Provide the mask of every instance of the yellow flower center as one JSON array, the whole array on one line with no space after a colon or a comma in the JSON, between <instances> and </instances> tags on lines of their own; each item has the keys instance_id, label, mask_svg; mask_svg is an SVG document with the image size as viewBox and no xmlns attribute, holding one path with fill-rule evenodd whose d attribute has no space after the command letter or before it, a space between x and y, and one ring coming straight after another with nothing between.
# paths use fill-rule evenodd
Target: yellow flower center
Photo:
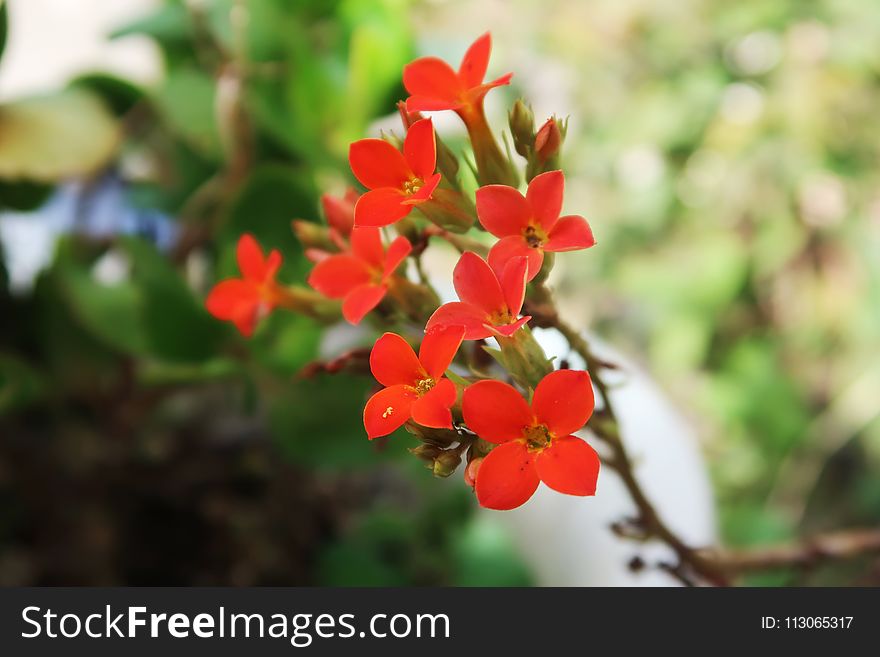
<instances>
[{"instance_id":1,"label":"yellow flower center","mask_svg":"<svg viewBox=\"0 0 880 657\"><path fill-rule=\"evenodd\" d=\"M420 178L413 178L410 180L405 182L403 186L403 190L405 194L410 195L417 193L425 183Z\"/></svg>"},{"instance_id":2,"label":"yellow flower center","mask_svg":"<svg viewBox=\"0 0 880 657\"><path fill-rule=\"evenodd\" d=\"M436 384L433 378L428 377L419 381L418 382L415 388L417 393L420 397L430 391Z\"/></svg>"},{"instance_id":3,"label":"yellow flower center","mask_svg":"<svg viewBox=\"0 0 880 657\"><path fill-rule=\"evenodd\" d=\"M539 227L532 225L530 225L524 229L523 234L524 239L530 248L537 249L542 247L547 238L546 233Z\"/></svg>"},{"instance_id":4,"label":"yellow flower center","mask_svg":"<svg viewBox=\"0 0 880 657\"><path fill-rule=\"evenodd\" d=\"M553 436L545 425L536 425L524 428L523 435L523 440L530 451L539 451L544 449L550 445Z\"/></svg>"}]
</instances>

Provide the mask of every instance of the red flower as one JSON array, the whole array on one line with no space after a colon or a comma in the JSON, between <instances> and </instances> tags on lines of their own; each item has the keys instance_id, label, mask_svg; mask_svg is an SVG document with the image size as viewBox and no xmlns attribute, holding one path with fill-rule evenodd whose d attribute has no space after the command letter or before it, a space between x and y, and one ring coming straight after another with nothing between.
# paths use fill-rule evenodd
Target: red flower
<instances>
[{"instance_id":1,"label":"red flower","mask_svg":"<svg viewBox=\"0 0 880 657\"><path fill-rule=\"evenodd\" d=\"M595 240L587 222L583 217L575 215L560 216L564 186L564 174L560 171L550 171L537 176L531 180L525 198L514 188L502 185L490 185L482 187L476 191L476 206L479 219L484 228L500 239L489 252L489 264L498 271L511 258L528 257L528 281L535 277L542 267L544 251L557 252L584 249L594 245Z\"/></svg>"},{"instance_id":2,"label":"red flower","mask_svg":"<svg viewBox=\"0 0 880 657\"><path fill-rule=\"evenodd\" d=\"M532 496L540 480L558 492L582 496L594 495L600 466L598 455L586 442L569 434L582 428L594 410L594 398L589 375L584 371L560 370L548 374L537 386L530 406L515 388L505 383L493 380L480 381L465 389L462 404L463 415L466 425L484 440L497 444L482 461L476 474L475 489L479 503L486 508L506 510L520 506Z\"/></svg>"},{"instance_id":3,"label":"red flower","mask_svg":"<svg viewBox=\"0 0 880 657\"><path fill-rule=\"evenodd\" d=\"M508 84L513 74L509 73L491 82L483 83L487 68L491 49L491 35L487 32L477 39L470 47L462 59L457 73L447 63L435 57L426 57L415 60L404 68L403 83L410 95L406 102L406 107L408 112L425 111L454 110L465 114L482 106L483 98L491 88Z\"/></svg>"},{"instance_id":4,"label":"red flower","mask_svg":"<svg viewBox=\"0 0 880 657\"><path fill-rule=\"evenodd\" d=\"M245 234L240 237L237 247L237 261L242 277L223 280L214 286L206 300L206 308L214 316L219 319L233 322L244 337L251 337L258 319L271 311L280 299L280 289L275 281L275 277L282 263L282 258L278 250L273 250L265 258L261 248L252 235Z\"/></svg>"},{"instance_id":5,"label":"red flower","mask_svg":"<svg viewBox=\"0 0 880 657\"><path fill-rule=\"evenodd\" d=\"M423 426L437 428L453 428L450 407L456 402L457 392L454 384L443 376L453 359L463 339L464 329L461 325L431 328L426 332L417 357L408 343L398 335L387 332L377 340L370 355L370 367L375 378L386 387L372 396L368 401L364 410L364 423L369 439L390 434L410 419Z\"/></svg>"},{"instance_id":6,"label":"red flower","mask_svg":"<svg viewBox=\"0 0 880 657\"><path fill-rule=\"evenodd\" d=\"M351 233L349 250L343 253L329 255L318 262L313 269L308 279L309 284L319 292L330 299L343 299L342 312L346 320L353 324L358 324L365 315L379 304L386 294L394 272L412 250L411 244L405 237L399 236L391 243L386 251L383 246L379 227L354 227Z\"/></svg>"},{"instance_id":7,"label":"red flower","mask_svg":"<svg viewBox=\"0 0 880 657\"><path fill-rule=\"evenodd\" d=\"M481 257L471 252L464 252L460 258L453 272L453 282L460 301L445 304L436 310L427 323L428 327L443 325L460 325L466 327L465 339L470 340L487 338L496 334L509 337L532 318L527 316L517 319L524 301L527 264L526 258L515 258L506 263L500 278Z\"/></svg>"},{"instance_id":8,"label":"red flower","mask_svg":"<svg viewBox=\"0 0 880 657\"><path fill-rule=\"evenodd\" d=\"M349 152L349 162L355 177L370 190L360 197L355 207L354 218L355 226L383 226L391 224L408 215L414 206L429 200L441 177L439 173L434 173L436 166L436 145L434 129L430 119L424 119L414 123L409 129L405 138L402 153L389 143L381 139L362 139L351 144Z\"/></svg>"}]
</instances>

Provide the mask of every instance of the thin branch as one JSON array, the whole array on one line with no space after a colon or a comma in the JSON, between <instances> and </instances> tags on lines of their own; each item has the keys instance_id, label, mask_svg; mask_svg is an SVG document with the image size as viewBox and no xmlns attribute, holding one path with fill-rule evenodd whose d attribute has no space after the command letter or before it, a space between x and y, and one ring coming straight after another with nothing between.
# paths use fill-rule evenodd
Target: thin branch
<instances>
[{"instance_id":1,"label":"thin branch","mask_svg":"<svg viewBox=\"0 0 880 657\"><path fill-rule=\"evenodd\" d=\"M797 542L785 544L738 550L700 550L701 554L710 559L724 571L733 574L792 567L809 568L828 561L841 560L869 554L880 554L880 528L846 530L812 536Z\"/></svg>"}]
</instances>

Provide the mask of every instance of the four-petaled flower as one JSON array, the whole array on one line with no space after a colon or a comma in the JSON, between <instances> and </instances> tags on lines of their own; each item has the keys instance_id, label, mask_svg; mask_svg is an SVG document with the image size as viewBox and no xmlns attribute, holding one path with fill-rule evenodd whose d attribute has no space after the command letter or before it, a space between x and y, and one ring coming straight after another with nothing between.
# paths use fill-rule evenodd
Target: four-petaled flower
<instances>
[{"instance_id":1,"label":"four-petaled flower","mask_svg":"<svg viewBox=\"0 0 880 657\"><path fill-rule=\"evenodd\" d=\"M411 346L398 334L386 333L377 340L370 354L370 367L375 378L385 387L369 399L364 410L364 426L370 439L390 434L411 419L419 425L436 428L452 428L452 417L450 409L458 397L455 385L443 375L455 356L464 336L464 328L460 326L445 326L429 329L425 334L417 357Z\"/></svg>"},{"instance_id":2,"label":"four-petaled flower","mask_svg":"<svg viewBox=\"0 0 880 657\"><path fill-rule=\"evenodd\" d=\"M541 481L554 490L571 495L587 496L595 494L600 462L597 453L584 441L570 434L582 428L593 412L594 400L590 376L584 371L561 370L547 374L536 387L531 405L511 386L501 381L489 380L480 381L466 388L463 395L462 406L464 421L470 429L483 439L497 445L482 461L476 474L475 489L479 503L488 509L507 510L520 506L530 498Z\"/></svg>"},{"instance_id":3,"label":"four-petaled flower","mask_svg":"<svg viewBox=\"0 0 880 657\"><path fill-rule=\"evenodd\" d=\"M530 315L518 319L524 300L528 262L526 258L514 258L507 262L499 275L480 257L472 252L465 252L461 256L453 272L453 284L461 301L447 303L437 309L427 323L427 327L446 325L460 325L466 328L465 340L481 339L496 335L509 337L530 320Z\"/></svg>"},{"instance_id":4,"label":"four-petaled flower","mask_svg":"<svg viewBox=\"0 0 880 657\"><path fill-rule=\"evenodd\" d=\"M282 263L281 253L273 249L266 257L253 235L245 234L239 238L237 246L237 262L242 277L226 279L216 284L209 294L205 302L207 310L218 319L232 322L245 337L251 336L259 319L269 313L279 303L281 292L275 277Z\"/></svg>"},{"instance_id":5,"label":"four-petaled flower","mask_svg":"<svg viewBox=\"0 0 880 657\"><path fill-rule=\"evenodd\" d=\"M558 252L584 249L594 245L595 241L588 223L583 217L576 215L560 216L563 198L564 176L561 171L550 171L537 176L530 182L525 198L514 188L502 185L490 185L482 187L476 191L476 206L479 219L484 228L500 239L492 248L489 255L489 264L498 271L511 258L528 257L528 281L540 271L543 262L544 252Z\"/></svg>"},{"instance_id":6,"label":"four-petaled flower","mask_svg":"<svg viewBox=\"0 0 880 657\"><path fill-rule=\"evenodd\" d=\"M484 96L491 88L509 84L512 72L488 83L483 82L487 70L491 48L491 35L487 32L478 38L470 47L462 59L458 72L454 71L445 61L435 57L423 57L412 62L404 68L403 83L410 95L406 102L406 107L408 112L425 111L454 110L463 115L481 111Z\"/></svg>"},{"instance_id":7,"label":"four-petaled flower","mask_svg":"<svg viewBox=\"0 0 880 657\"><path fill-rule=\"evenodd\" d=\"M392 275L413 248L404 236L397 237L388 247L387 252L383 247L380 229L376 227L354 227L350 235L350 247L346 252L330 255L317 262L308 279L309 284L327 298L343 300L342 311L346 320L353 324L358 324L365 315L379 304L386 294L392 281Z\"/></svg>"},{"instance_id":8,"label":"four-petaled flower","mask_svg":"<svg viewBox=\"0 0 880 657\"><path fill-rule=\"evenodd\" d=\"M440 181L441 175L435 172L436 164L436 139L431 119L424 119L414 123L406 133L402 152L383 139L365 139L354 142L349 149L349 162L355 177L369 190L359 198L355 206L354 221L356 226L383 226L391 224L408 215L413 207L429 200Z\"/></svg>"}]
</instances>

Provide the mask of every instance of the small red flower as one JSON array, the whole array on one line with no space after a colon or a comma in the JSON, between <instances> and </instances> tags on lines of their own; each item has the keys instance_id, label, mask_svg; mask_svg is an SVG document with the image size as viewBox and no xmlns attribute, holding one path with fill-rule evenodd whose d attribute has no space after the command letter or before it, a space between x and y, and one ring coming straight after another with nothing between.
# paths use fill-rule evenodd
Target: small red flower
<instances>
[{"instance_id":1,"label":"small red flower","mask_svg":"<svg viewBox=\"0 0 880 657\"><path fill-rule=\"evenodd\" d=\"M479 219L484 228L500 239L489 252L489 264L498 271L511 258L528 257L528 280L532 280L541 269L544 252L560 252L584 249L594 245L595 241L588 223L583 217L575 215L560 216L564 187L564 174L560 171L550 171L537 176L530 182L525 198L514 188L502 185L490 185L482 187L476 191L476 206Z\"/></svg>"},{"instance_id":2,"label":"small red flower","mask_svg":"<svg viewBox=\"0 0 880 657\"><path fill-rule=\"evenodd\" d=\"M378 305L387 293L392 275L411 251L412 246L404 236L398 236L385 251L382 242L380 229L376 227L354 227L350 236L350 248L344 253L328 255L316 264L308 278L309 285L330 299L343 299L342 312L346 320L357 325L367 313Z\"/></svg>"},{"instance_id":3,"label":"small red flower","mask_svg":"<svg viewBox=\"0 0 880 657\"><path fill-rule=\"evenodd\" d=\"M401 336L387 332L377 340L370 354L370 365L373 375L385 388L372 396L368 401L364 410L364 423L369 439L390 434L410 419L423 426L437 428L453 428L450 407L456 402L457 392L454 384L443 376L453 359L463 339L465 329L460 326L447 326L428 329L421 344L418 357L408 343Z\"/></svg>"},{"instance_id":4,"label":"small red flower","mask_svg":"<svg viewBox=\"0 0 880 657\"><path fill-rule=\"evenodd\" d=\"M500 276L481 258L473 252L464 252L460 258L453 272L453 282L460 301L445 304L437 309L427 323L428 327L447 325L460 325L466 328L465 340L483 339L497 334L509 337L530 320L530 315L517 319L522 308L525 294L527 266L527 258L514 258L507 262Z\"/></svg>"},{"instance_id":5,"label":"small red flower","mask_svg":"<svg viewBox=\"0 0 880 657\"><path fill-rule=\"evenodd\" d=\"M487 92L495 87L509 84L512 72L488 83L483 82L487 70L491 47L491 35L487 32L478 38L470 47L462 59L458 72L454 71L446 62L435 57L426 57L415 60L404 68L403 83L410 95L406 102L406 107L408 112L423 111L453 110L465 114L482 107L483 99Z\"/></svg>"},{"instance_id":6,"label":"small red flower","mask_svg":"<svg viewBox=\"0 0 880 657\"><path fill-rule=\"evenodd\" d=\"M584 371L561 370L547 374L536 387L531 405L527 403L516 389L505 383L493 380L480 381L465 389L462 404L464 421L470 429L483 439L497 445L481 462L475 477L475 489L479 503L484 507L499 510L513 509L525 503L535 491L540 480L556 491L572 495L587 496L595 494L600 462L597 453L584 441L569 434L581 429L593 413L594 400L590 376Z\"/></svg>"},{"instance_id":7,"label":"small red flower","mask_svg":"<svg viewBox=\"0 0 880 657\"><path fill-rule=\"evenodd\" d=\"M245 234L240 237L237 247L237 263L242 276L224 280L215 285L206 299L206 308L214 316L219 319L232 322L245 337L251 336L259 319L269 313L278 302L280 293L275 277L282 263L281 253L273 249L266 258L261 248L252 235Z\"/></svg>"},{"instance_id":8,"label":"small red flower","mask_svg":"<svg viewBox=\"0 0 880 657\"><path fill-rule=\"evenodd\" d=\"M434 173L436 166L436 145L434 129L430 119L424 119L414 123L407 132L402 153L390 143L381 139L362 139L351 144L349 152L349 162L355 177L370 190L358 199L354 212L355 226L383 226L391 224L408 215L413 207L430 199L441 178L439 173Z\"/></svg>"}]
</instances>

